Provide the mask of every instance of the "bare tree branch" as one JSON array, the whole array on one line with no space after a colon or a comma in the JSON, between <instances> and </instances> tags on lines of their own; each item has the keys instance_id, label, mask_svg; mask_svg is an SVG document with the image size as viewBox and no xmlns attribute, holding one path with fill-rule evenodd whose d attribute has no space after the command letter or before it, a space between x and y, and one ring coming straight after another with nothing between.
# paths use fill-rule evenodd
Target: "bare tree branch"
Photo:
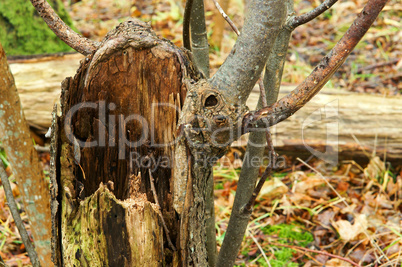
<instances>
[{"instance_id":1,"label":"bare tree branch","mask_svg":"<svg viewBox=\"0 0 402 267\"><path fill-rule=\"evenodd\" d=\"M263 185L268 177L271 175L276 163L277 156L275 152L271 135L269 128L267 128L265 134L268 148L270 156L270 162L268 166L266 168L255 189L254 190L252 195L250 199L247 203L244 208L244 210L248 215L252 210L252 208L258 195L261 190ZM263 106L264 107L268 107L264 85L264 84L261 77L258 82L260 89L260 99Z\"/></svg>"},{"instance_id":2,"label":"bare tree branch","mask_svg":"<svg viewBox=\"0 0 402 267\"><path fill-rule=\"evenodd\" d=\"M186 3L183 18L183 46L187 49L191 51L190 32L190 20L193 2L193 0L187 0Z\"/></svg>"},{"instance_id":3,"label":"bare tree branch","mask_svg":"<svg viewBox=\"0 0 402 267\"><path fill-rule=\"evenodd\" d=\"M212 33L210 38L210 42L212 46L217 48L221 50L224 28L225 28L225 19L220 15L218 15L219 11L217 8L216 10L214 10L213 22ZM228 10L230 0L220 0L220 6L224 11Z\"/></svg>"},{"instance_id":4,"label":"bare tree branch","mask_svg":"<svg viewBox=\"0 0 402 267\"><path fill-rule=\"evenodd\" d=\"M387 0L369 0L367 4L341 39L330 52L329 54L325 56L308 77L294 90L289 94L271 106L254 112L250 112L245 115L243 119L243 133L249 132L251 128L266 128L266 119L270 127L286 119L292 115L307 103L311 98L315 96L343 63L354 48L368 30L380 12L386 4ZM264 118L264 121L260 120Z\"/></svg>"},{"instance_id":5,"label":"bare tree branch","mask_svg":"<svg viewBox=\"0 0 402 267\"><path fill-rule=\"evenodd\" d=\"M243 209L243 212L247 214L251 213L256 199L262 188L266 180L272 173L272 171L275 167L277 156L276 152L275 152L271 135L269 128L267 128L266 133L267 146L269 151L270 157L270 161L258 183L254 190L252 195L250 199Z\"/></svg>"},{"instance_id":6,"label":"bare tree branch","mask_svg":"<svg viewBox=\"0 0 402 267\"><path fill-rule=\"evenodd\" d=\"M97 49L98 43L84 37L72 30L69 26L65 24L53 9L47 2L46 0L31 0L32 5L34 6L36 10L52 31L64 42L72 48L78 52L84 55L90 54Z\"/></svg>"},{"instance_id":7,"label":"bare tree branch","mask_svg":"<svg viewBox=\"0 0 402 267\"><path fill-rule=\"evenodd\" d=\"M268 36L270 40L274 40L285 22L286 16L286 6L283 0L256 0L251 2L247 12L243 29L230 54L216 73L210 80L210 84L221 92L225 97L227 102L244 104L250 92L259 78L268 57L273 46L273 42L267 40Z\"/></svg>"},{"instance_id":8,"label":"bare tree branch","mask_svg":"<svg viewBox=\"0 0 402 267\"><path fill-rule=\"evenodd\" d=\"M232 266L237 256L251 213L251 209L245 209L246 203L254 202L253 197L253 192L258 195L259 189L254 187L258 177L259 167L252 163L252 159L263 157L265 139L271 140L269 134L265 131L259 131L251 132L248 142L245 159L241 171L235 198L229 223L221 249L218 258L218 262L217 266ZM267 79L275 86L264 86L259 75L259 82L261 91L259 101L257 108L275 103L278 98L269 98L267 102L266 95L278 95L271 91L279 91L280 80L282 75L282 70L278 73L276 69ZM266 57L283 59L283 64L285 59L286 53L277 55L278 50L277 46L279 45L275 39L270 41L264 40L270 43L267 47L266 55L262 54ZM260 182L260 187L265 181L267 175ZM251 13L259 12L259 10L252 10ZM284 7L286 15L288 7ZM284 45L287 50L288 42ZM290 0L286 2L286 6L288 6ZM281 28L279 35L280 35L284 28ZM279 67L283 68L284 64ZM279 78L279 82L275 81Z\"/></svg>"},{"instance_id":9,"label":"bare tree branch","mask_svg":"<svg viewBox=\"0 0 402 267\"><path fill-rule=\"evenodd\" d=\"M240 32L236 26L233 22L227 15L217 1L218 0L213 0L214 3L216 7L224 19L226 20L233 30L237 35L238 37L240 34Z\"/></svg>"},{"instance_id":10,"label":"bare tree branch","mask_svg":"<svg viewBox=\"0 0 402 267\"><path fill-rule=\"evenodd\" d=\"M293 29L314 19L333 6L338 0L325 0L324 2L314 9L305 14L298 16L296 16L291 19L287 22L287 25Z\"/></svg>"},{"instance_id":11,"label":"bare tree branch","mask_svg":"<svg viewBox=\"0 0 402 267\"><path fill-rule=\"evenodd\" d=\"M195 62L197 67L200 69L206 78L209 78L210 73L209 58L209 48L207 35L207 31L205 21L205 15L204 4L203 0L194 0L192 7L190 22L191 26L191 44Z\"/></svg>"},{"instance_id":12,"label":"bare tree branch","mask_svg":"<svg viewBox=\"0 0 402 267\"><path fill-rule=\"evenodd\" d=\"M15 223L20 234L22 240L25 246L32 264L35 267L39 267L40 263L37 254L33 245L29 237L26 229L23 223L18 210L16 202L13 195L11 186L3 166L3 164L0 160L0 175L9 208L13 217Z\"/></svg>"}]
</instances>

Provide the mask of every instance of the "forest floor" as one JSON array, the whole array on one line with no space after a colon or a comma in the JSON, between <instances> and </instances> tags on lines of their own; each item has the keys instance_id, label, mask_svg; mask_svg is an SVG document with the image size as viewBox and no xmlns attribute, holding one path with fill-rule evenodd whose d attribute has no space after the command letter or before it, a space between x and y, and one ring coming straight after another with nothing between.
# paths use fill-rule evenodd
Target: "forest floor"
<instances>
[{"instance_id":1,"label":"forest floor","mask_svg":"<svg viewBox=\"0 0 402 267\"><path fill-rule=\"evenodd\" d=\"M285 156L287 167L277 171L265 184L256 205L236 265L244 266L402 266L402 163L393 166L372 154L369 164L362 166L353 161L340 162L336 167L314 158L305 163ZM402 5L399 0L390 0L370 30L328 85L353 91L391 96L402 94L402 41L401 23ZM178 46L182 46L182 18L184 3L172 1L142 0L133 4L129 1L115 0L86 0L67 6L77 28L88 38L99 40L113 27L130 16L138 17L150 22L157 34L171 40ZM344 33L366 1L365 0L341 1L319 18L295 30L291 41L282 84L294 85L301 82ZM241 152L233 150L216 164L214 172L215 185L216 223L218 246L222 242L229 219L242 162ZM3 188L0 186L0 254L8 266L26 266L30 263L6 203ZM210 54L212 73L222 64L236 40L235 34L226 26L221 47L211 47ZM232 0L227 13L240 28L243 23L244 4L242 0ZM212 1L206 1L208 36L212 35L216 12ZM301 14L318 5L319 1L296 1L296 13ZM49 153L41 153L40 157L47 175L49 166ZM13 183L14 193L18 200L19 192L18 187ZM22 220L28 221L26 214L21 207ZM0 158L7 163L4 153L0 151ZM14 180L9 167L10 181Z\"/></svg>"}]
</instances>

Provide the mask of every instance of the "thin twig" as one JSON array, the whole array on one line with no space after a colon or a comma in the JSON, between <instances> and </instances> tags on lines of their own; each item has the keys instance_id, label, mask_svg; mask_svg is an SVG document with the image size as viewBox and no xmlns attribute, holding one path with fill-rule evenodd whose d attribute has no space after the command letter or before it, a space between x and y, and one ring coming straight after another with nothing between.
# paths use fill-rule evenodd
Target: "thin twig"
<instances>
[{"instance_id":1,"label":"thin twig","mask_svg":"<svg viewBox=\"0 0 402 267\"><path fill-rule=\"evenodd\" d=\"M176 251L176 249L171 240L169 235L169 231L164 220L159 203L154 184L154 180L151 173L151 171L149 168L149 176L151 187L151 188L155 202L155 203L158 207L158 213L161 218L162 222L167 238L169 245L172 249L174 251Z\"/></svg>"},{"instance_id":2,"label":"thin twig","mask_svg":"<svg viewBox=\"0 0 402 267\"><path fill-rule=\"evenodd\" d=\"M312 20L317 17L330 8L339 0L325 0L324 2L317 7L303 15L292 17L294 18L290 19L287 25L294 29L295 28Z\"/></svg>"},{"instance_id":3,"label":"thin twig","mask_svg":"<svg viewBox=\"0 0 402 267\"><path fill-rule=\"evenodd\" d=\"M345 258L341 256L335 255L325 251L314 250L312 249L301 247L290 245L283 244L279 243L270 243L271 245L284 247L296 250L303 252L308 252L315 253L323 255L334 258L336 258L349 263L356 267L360 267L362 266L358 264L349 259Z\"/></svg>"},{"instance_id":4,"label":"thin twig","mask_svg":"<svg viewBox=\"0 0 402 267\"><path fill-rule=\"evenodd\" d=\"M233 22L227 15L221 7L217 1L218 0L213 0L214 3L216 7L224 19L226 20L233 30L237 35L238 37L240 34L240 32L236 26Z\"/></svg>"},{"instance_id":5,"label":"thin twig","mask_svg":"<svg viewBox=\"0 0 402 267\"><path fill-rule=\"evenodd\" d=\"M34 6L36 10L52 31L64 42L69 46L78 52L84 55L92 54L91 53L98 48L98 43L91 40L82 36L74 31L66 24L64 22L47 2L46 0L31 0L32 5Z\"/></svg>"},{"instance_id":6,"label":"thin twig","mask_svg":"<svg viewBox=\"0 0 402 267\"><path fill-rule=\"evenodd\" d=\"M259 249L265 260L268 266L271 267L271 266L270 262L261 246L258 241L253 235L250 231L248 231L251 237Z\"/></svg>"},{"instance_id":7,"label":"thin twig","mask_svg":"<svg viewBox=\"0 0 402 267\"><path fill-rule=\"evenodd\" d=\"M1 179L4 189L8 204L9 208L14 219L14 221L20 234L22 240L25 246L32 264L35 267L40 267L40 263L35 249L29 237L26 229L19 214L16 202L13 195L11 186L3 166L3 162L0 162L0 175Z\"/></svg>"},{"instance_id":8,"label":"thin twig","mask_svg":"<svg viewBox=\"0 0 402 267\"><path fill-rule=\"evenodd\" d=\"M356 72L357 74L361 74L364 71L370 70L386 66L391 65L397 64L398 63L400 59L394 59L386 62L382 62L370 65L365 67L359 68Z\"/></svg>"},{"instance_id":9,"label":"thin twig","mask_svg":"<svg viewBox=\"0 0 402 267\"><path fill-rule=\"evenodd\" d=\"M191 51L190 32L190 21L191 13L193 2L193 0L187 0L186 2L183 19L183 46L187 49Z\"/></svg>"}]
</instances>

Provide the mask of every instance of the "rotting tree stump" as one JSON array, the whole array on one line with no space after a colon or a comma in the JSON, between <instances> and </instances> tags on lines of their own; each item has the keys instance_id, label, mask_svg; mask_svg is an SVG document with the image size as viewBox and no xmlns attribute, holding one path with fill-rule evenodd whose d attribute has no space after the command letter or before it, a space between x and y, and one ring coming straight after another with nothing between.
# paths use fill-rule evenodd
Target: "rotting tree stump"
<instances>
[{"instance_id":1,"label":"rotting tree stump","mask_svg":"<svg viewBox=\"0 0 402 267\"><path fill-rule=\"evenodd\" d=\"M61 117L53 113L52 163L56 167L51 179L54 260L58 266L181 266L184 248L180 246L180 219L173 206L174 168L173 169L178 117L188 88L183 81L186 76L198 81L200 74L194 68L187 52L176 47L168 41L157 38L147 24L136 20L130 20L121 24L107 35L98 50L81 61L81 65L74 77L65 79L62 84ZM151 188L149 169L152 174L160 207L156 205ZM170 232L164 231L159 209ZM169 246L167 234L175 247Z\"/></svg>"}]
</instances>

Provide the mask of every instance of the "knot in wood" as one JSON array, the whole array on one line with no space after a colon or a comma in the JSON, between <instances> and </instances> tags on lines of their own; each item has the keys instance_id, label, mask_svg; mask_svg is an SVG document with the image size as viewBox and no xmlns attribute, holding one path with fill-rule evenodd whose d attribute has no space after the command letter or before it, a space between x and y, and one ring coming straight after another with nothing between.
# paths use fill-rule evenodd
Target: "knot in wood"
<instances>
[{"instance_id":1,"label":"knot in wood","mask_svg":"<svg viewBox=\"0 0 402 267\"><path fill-rule=\"evenodd\" d=\"M216 157L220 157L226 150L229 145L239 137L239 128L242 116L245 111L245 107L238 107L233 105L227 101L224 95L210 85L207 80L201 80L195 82L187 81L188 92L186 98L182 111L182 115L178 124L183 126L182 128L185 132L186 139L189 146L197 151L201 151Z\"/></svg>"}]
</instances>

